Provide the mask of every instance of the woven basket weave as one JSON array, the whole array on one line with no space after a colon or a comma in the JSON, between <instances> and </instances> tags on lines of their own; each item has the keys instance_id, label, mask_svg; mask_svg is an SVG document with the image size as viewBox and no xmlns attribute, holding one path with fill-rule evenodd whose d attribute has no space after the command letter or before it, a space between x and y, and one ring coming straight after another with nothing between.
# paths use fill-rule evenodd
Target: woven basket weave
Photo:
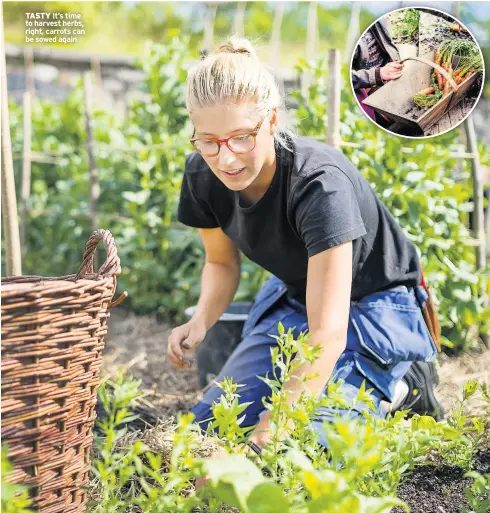
<instances>
[{"instance_id":1,"label":"woven basket weave","mask_svg":"<svg viewBox=\"0 0 490 513\"><path fill-rule=\"evenodd\" d=\"M2 421L1 426L2 443L7 443L14 470L8 477L8 481L31 486L30 493L38 510L43 513L83 513L87 499L86 492L80 487L87 485L95 414L96 397L104 338L107 332L108 309L121 301L111 303L116 287L116 276L121 270L114 239L108 230L96 230L87 243L83 257L83 263L77 275L48 278L33 276L14 277L2 279L1 374ZM107 259L96 274L93 269L94 254L99 241L104 242Z\"/></svg>"}]
</instances>

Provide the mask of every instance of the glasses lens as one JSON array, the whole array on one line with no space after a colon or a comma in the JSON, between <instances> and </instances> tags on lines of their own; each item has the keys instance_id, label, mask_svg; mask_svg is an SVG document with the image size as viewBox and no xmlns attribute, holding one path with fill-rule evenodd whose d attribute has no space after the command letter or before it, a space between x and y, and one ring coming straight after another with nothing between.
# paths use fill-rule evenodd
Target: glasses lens
<instances>
[{"instance_id":1,"label":"glasses lens","mask_svg":"<svg viewBox=\"0 0 490 513\"><path fill-rule=\"evenodd\" d=\"M229 145L232 150L237 153L245 153L250 151L254 149L255 141L253 135L245 135L239 136L234 137L229 140Z\"/></svg>"},{"instance_id":2,"label":"glasses lens","mask_svg":"<svg viewBox=\"0 0 490 513\"><path fill-rule=\"evenodd\" d=\"M206 156L210 156L215 155L219 152L219 147L216 142L212 140L203 139L199 139L195 141L195 145L198 151L202 154Z\"/></svg>"}]
</instances>

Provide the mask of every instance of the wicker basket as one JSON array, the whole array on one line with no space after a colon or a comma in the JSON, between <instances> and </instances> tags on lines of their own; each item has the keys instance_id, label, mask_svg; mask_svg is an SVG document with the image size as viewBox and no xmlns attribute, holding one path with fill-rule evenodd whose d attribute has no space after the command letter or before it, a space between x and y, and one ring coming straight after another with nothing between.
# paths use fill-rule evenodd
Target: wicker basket
<instances>
[{"instance_id":1,"label":"wicker basket","mask_svg":"<svg viewBox=\"0 0 490 513\"><path fill-rule=\"evenodd\" d=\"M80 487L88 484L96 398L104 339L107 332L108 309L121 301L111 303L116 287L116 276L121 270L113 237L109 231L99 229L93 233L86 246L79 274L52 278L33 276L14 277L2 279L1 374L2 421L1 426L2 443L7 443L14 470L8 477L9 481L31 486L31 495L38 510L43 513L83 513L87 499L86 492ZM92 268L97 245L102 239L108 258L96 274Z\"/></svg>"}]
</instances>

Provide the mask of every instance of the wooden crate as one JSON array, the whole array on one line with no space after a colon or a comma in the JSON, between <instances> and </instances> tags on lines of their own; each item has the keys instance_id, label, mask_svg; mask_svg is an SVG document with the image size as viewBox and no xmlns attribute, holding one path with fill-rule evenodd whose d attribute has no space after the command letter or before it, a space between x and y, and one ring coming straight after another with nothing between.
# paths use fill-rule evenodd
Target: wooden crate
<instances>
[{"instance_id":1,"label":"wooden crate","mask_svg":"<svg viewBox=\"0 0 490 513\"><path fill-rule=\"evenodd\" d=\"M388 82L362 102L393 121L412 128L416 134L423 135L429 128L440 120L464 98L468 90L478 78L478 73L473 74L434 106L426 110L415 106L412 97L417 92L430 86L430 76L433 68L421 62L409 60L405 62L404 74L398 79ZM422 56L429 61L434 62L434 51Z\"/></svg>"}]
</instances>

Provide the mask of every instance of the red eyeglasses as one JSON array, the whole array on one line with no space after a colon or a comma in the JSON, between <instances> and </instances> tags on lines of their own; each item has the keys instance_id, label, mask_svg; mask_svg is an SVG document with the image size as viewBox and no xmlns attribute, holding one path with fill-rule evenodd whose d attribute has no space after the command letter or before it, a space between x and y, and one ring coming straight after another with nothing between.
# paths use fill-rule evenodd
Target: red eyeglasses
<instances>
[{"instance_id":1,"label":"red eyeglasses","mask_svg":"<svg viewBox=\"0 0 490 513\"><path fill-rule=\"evenodd\" d=\"M256 145L256 137L269 112L268 110L267 112L253 131L249 133L237 135L224 139L200 138L193 138L189 140L198 153L204 156L210 157L218 155L222 144L226 144L229 150L237 154L243 154L252 151Z\"/></svg>"}]
</instances>

